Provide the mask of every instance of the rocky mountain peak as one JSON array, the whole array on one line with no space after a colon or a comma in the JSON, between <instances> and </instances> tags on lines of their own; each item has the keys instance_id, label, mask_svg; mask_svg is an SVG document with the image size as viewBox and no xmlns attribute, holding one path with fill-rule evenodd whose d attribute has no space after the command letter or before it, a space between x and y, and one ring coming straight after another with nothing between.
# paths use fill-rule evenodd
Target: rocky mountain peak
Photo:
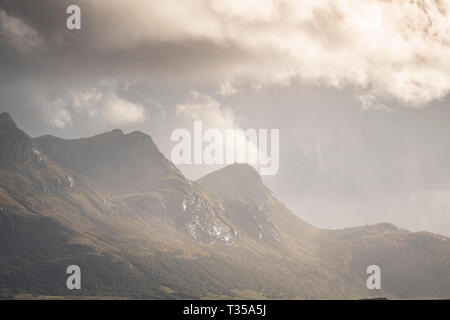
<instances>
[{"instance_id":1,"label":"rocky mountain peak","mask_svg":"<svg viewBox=\"0 0 450 320\"><path fill-rule=\"evenodd\" d=\"M115 129L109 132L105 133L105 135L116 136L123 136L124 134L125 133L121 130L119 129Z\"/></svg>"},{"instance_id":2,"label":"rocky mountain peak","mask_svg":"<svg viewBox=\"0 0 450 320\"><path fill-rule=\"evenodd\" d=\"M0 128L3 128L9 126L9 127L13 127L17 128L17 127L15 123L9 113L3 112L4 113L0 113Z\"/></svg>"},{"instance_id":3,"label":"rocky mountain peak","mask_svg":"<svg viewBox=\"0 0 450 320\"><path fill-rule=\"evenodd\" d=\"M46 164L40 150L34 142L32 138L19 129L12 118L8 113L1 113L0 116L0 165L4 167L12 167L17 165L34 166L42 166Z\"/></svg>"},{"instance_id":4,"label":"rocky mountain peak","mask_svg":"<svg viewBox=\"0 0 450 320\"><path fill-rule=\"evenodd\" d=\"M261 177L254 167L248 164L239 164L235 163L207 175L198 180L199 183L206 188L219 196L227 198L253 198L256 196L260 196L265 193L266 189L263 185Z\"/></svg>"},{"instance_id":5,"label":"rocky mountain peak","mask_svg":"<svg viewBox=\"0 0 450 320\"><path fill-rule=\"evenodd\" d=\"M89 177L108 191L116 195L148 191L159 184L161 180L173 176L181 176L181 174L164 156L153 141L151 137L141 132L136 131L125 135L121 130L116 129L112 131L87 138L71 140L62 139L50 136L45 136L34 139L48 157L65 167Z\"/></svg>"}]
</instances>

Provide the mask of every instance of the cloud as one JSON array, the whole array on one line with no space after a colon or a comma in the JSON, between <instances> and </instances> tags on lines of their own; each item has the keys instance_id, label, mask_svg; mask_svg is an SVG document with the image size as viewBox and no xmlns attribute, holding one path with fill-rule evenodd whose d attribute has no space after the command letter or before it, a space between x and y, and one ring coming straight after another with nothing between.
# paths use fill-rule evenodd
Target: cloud
<instances>
[{"instance_id":1,"label":"cloud","mask_svg":"<svg viewBox=\"0 0 450 320\"><path fill-rule=\"evenodd\" d=\"M59 108L54 111L50 119L51 123L55 125L55 126L59 128L63 128L72 123L72 118L71 113L67 110L63 108Z\"/></svg>"},{"instance_id":2,"label":"cloud","mask_svg":"<svg viewBox=\"0 0 450 320\"><path fill-rule=\"evenodd\" d=\"M4 38L13 46L17 49L23 52L27 52L31 51L35 49L42 49L44 46L44 41L40 34L35 30L28 24L20 18L12 15L9 15L4 9L0 8L0 35Z\"/></svg>"},{"instance_id":3,"label":"cloud","mask_svg":"<svg viewBox=\"0 0 450 320\"><path fill-rule=\"evenodd\" d=\"M72 105L75 112L79 114L86 114L90 117L96 117L99 113L97 105L98 105L103 97L103 92L97 88L93 88L88 90L80 91L72 93Z\"/></svg>"},{"instance_id":4,"label":"cloud","mask_svg":"<svg viewBox=\"0 0 450 320\"><path fill-rule=\"evenodd\" d=\"M103 108L102 113L104 117L109 123L117 125L126 125L138 123L143 122L146 118L145 114L145 110L142 105L133 103L122 98L118 96L114 93L112 93L105 99Z\"/></svg>"},{"instance_id":5,"label":"cloud","mask_svg":"<svg viewBox=\"0 0 450 320\"><path fill-rule=\"evenodd\" d=\"M387 112L392 112L393 110L384 104L380 102L374 94L370 93L367 93L359 95L356 98L362 107L363 111L372 110L381 110Z\"/></svg>"},{"instance_id":6,"label":"cloud","mask_svg":"<svg viewBox=\"0 0 450 320\"><path fill-rule=\"evenodd\" d=\"M434 230L443 234L449 234L450 224L450 190L446 189L438 190L411 192L408 196L407 201L411 208L410 210L405 210L406 212L410 212L414 209L422 213L416 217L414 217L416 221L411 218L409 214L405 214L404 220L414 220L410 221L405 221L405 225L409 222L412 224L415 223L416 225L415 229L424 230ZM421 227L417 227L418 224Z\"/></svg>"},{"instance_id":7,"label":"cloud","mask_svg":"<svg viewBox=\"0 0 450 320\"><path fill-rule=\"evenodd\" d=\"M43 116L47 123L55 127L63 130L66 126L71 125L73 120L72 113L68 108L64 100L60 98L46 99L48 98L41 96L37 96L37 102L42 110Z\"/></svg>"},{"instance_id":8,"label":"cloud","mask_svg":"<svg viewBox=\"0 0 450 320\"><path fill-rule=\"evenodd\" d=\"M253 141L246 135L246 131L240 128L238 121L232 109L223 106L217 101L212 98L208 95L200 93L196 91L191 91L189 95L188 100L185 104L180 104L176 106L176 113L178 117L182 118L182 121L192 122L197 120L202 121L202 128L205 132L208 129L216 129L221 132L223 139L221 142L223 143L222 149L226 155L231 155L242 154L244 158L236 159L225 156L225 164L230 164L236 161L249 163L258 169L261 164L257 160L266 159L258 148L258 141ZM235 136L227 136L231 129ZM233 142L228 140L233 138Z\"/></svg>"},{"instance_id":9,"label":"cloud","mask_svg":"<svg viewBox=\"0 0 450 320\"><path fill-rule=\"evenodd\" d=\"M114 89L106 86L102 88L98 87L79 89L59 92L58 94L42 93L37 94L36 100L47 122L56 127L62 129L76 121L82 121L86 120L115 125L129 125L143 122L146 118L146 109L140 104L131 102L119 96Z\"/></svg>"},{"instance_id":10,"label":"cloud","mask_svg":"<svg viewBox=\"0 0 450 320\"><path fill-rule=\"evenodd\" d=\"M232 129L237 127L236 121L236 117L232 109L224 107L222 107L220 103L212 98L208 95L200 93L194 90L192 90L189 95L187 102L183 104L178 104L176 107L176 112L177 116L181 116L191 121L194 120L202 120L208 127L223 129Z\"/></svg>"},{"instance_id":11,"label":"cloud","mask_svg":"<svg viewBox=\"0 0 450 320\"><path fill-rule=\"evenodd\" d=\"M72 123L72 115L69 110L65 109L60 100L56 100L50 107L47 114L48 116L48 121L56 127L60 129L64 128L68 125Z\"/></svg>"},{"instance_id":12,"label":"cloud","mask_svg":"<svg viewBox=\"0 0 450 320\"><path fill-rule=\"evenodd\" d=\"M225 97L228 96L232 96L236 94L237 93L237 89L235 87L231 82L227 81L222 81L219 83L218 94Z\"/></svg>"},{"instance_id":13,"label":"cloud","mask_svg":"<svg viewBox=\"0 0 450 320\"><path fill-rule=\"evenodd\" d=\"M85 25L79 33L66 33L58 19L49 18L45 21L24 9L22 14L35 25L48 31L49 38L45 45L59 47L50 38L63 35L67 36L64 52L54 50L57 60L49 58L50 70L78 67L71 73L89 73L103 76L113 73L134 80L152 75L178 80L180 75L198 78L205 82L218 81L223 84L219 92L225 96L235 93L237 84L257 88L273 84L287 85L299 81L309 84L340 88L348 87L355 91L357 99L365 109L399 103L407 107L421 107L433 101L447 97L450 89L450 0L428 1L345 0L332 2L324 0L223 0L201 1L196 0L176 1L98 0L94 1L80 0ZM24 50L37 47L45 41L25 20L1 10L1 30L8 40ZM58 12L63 3L56 4L39 3L40 11Z\"/></svg>"},{"instance_id":14,"label":"cloud","mask_svg":"<svg viewBox=\"0 0 450 320\"><path fill-rule=\"evenodd\" d=\"M349 0L336 2L300 0L271 0L257 1L253 0L177 1L167 2L130 0L125 3L117 0L98 0L84 5L102 13L97 20L99 27L92 31L91 41L101 38L102 42L97 45L114 50L124 50L150 43L186 45L190 43L209 42L225 50L233 46L247 53L240 60L220 61L209 70L212 74L226 64L228 79L241 78L252 80L256 86L273 83L288 84L295 79L316 84L337 87L352 86L369 95L372 105L383 105L383 100L395 99L406 106L419 107L431 101L446 97L450 90L450 1L413 1ZM133 23L129 23L129 17L133 17Z\"/></svg>"}]
</instances>

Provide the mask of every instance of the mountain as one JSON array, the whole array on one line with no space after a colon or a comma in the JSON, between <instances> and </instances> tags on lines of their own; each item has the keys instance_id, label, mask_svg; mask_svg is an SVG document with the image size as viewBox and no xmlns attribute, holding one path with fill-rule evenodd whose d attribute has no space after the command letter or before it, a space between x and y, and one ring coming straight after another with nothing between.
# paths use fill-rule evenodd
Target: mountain
<instances>
[{"instance_id":1,"label":"mountain","mask_svg":"<svg viewBox=\"0 0 450 320\"><path fill-rule=\"evenodd\" d=\"M120 194L147 191L159 185L163 179L170 177L181 177L182 175L162 154L149 136L137 131L125 135L122 131L118 130L113 131L88 138L72 140L66 140L51 136L45 136L35 139L36 144L42 149L44 153L65 167L89 177L106 190L113 194Z\"/></svg>"},{"instance_id":2,"label":"mountain","mask_svg":"<svg viewBox=\"0 0 450 320\"><path fill-rule=\"evenodd\" d=\"M18 129L11 116L7 113L0 113L0 143L1 147L0 160L0 165L4 167L13 167L17 165L23 165L28 167L39 164L43 165L41 156L33 140L25 134L22 130Z\"/></svg>"},{"instance_id":3,"label":"mountain","mask_svg":"<svg viewBox=\"0 0 450 320\"><path fill-rule=\"evenodd\" d=\"M271 243L272 245L280 246L283 240L291 242L291 248L301 243L301 247L297 250L304 250L306 246L313 245L312 241L314 237L318 233L318 229L307 223L296 216L285 207L262 182L261 177L253 167L247 164L233 164L209 174L198 180L199 184L219 197L224 200L227 214L231 217L231 221L250 236L259 240Z\"/></svg>"},{"instance_id":4,"label":"mountain","mask_svg":"<svg viewBox=\"0 0 450 320\"><path fill-rule=\"evenodd\" d=\"M0 149L5 160L0 164L0 297L9 297L24 293L39 295L70 295L111 296L157 298L173 298L177 297L192 298L207 294L216 287L209 273L209 268L216 268L221 261L201 262L205 252L191 245L201 243L202 228L214 228L209 223L217 223L217 227L221 227L208 204L197 201L183 205L182 200L178 204L180 210L169 213L173 215L184 213L190 222L189 214L196 214L201 226L192 225L190 230L179 230L165 219L159 223L160 213L157 207L152 209L153 217L146 212L136 212L117 196L113 195L90 177L65 167L45 155L38 143L18 128L8 114L1 114L1 140ZM79 265L83 271L82 291L68 291L66 287L66 268L71 264ZM166 181L167 186L158 191L162 194L174 187ZM224 237L223 230L210 230L217 237ZM200 282L192 284L193 279L208 279L207 285ZM179 175L181 185L191 183ZM151 202L156 195L149 193L148 198ZM201 195L192 187L189 192ZM114 168L107 160L105 165ZM135 138L140 139L139 135L130 135ZM83 162L75 164L83 167Z\"/></svg>"},{"instance_id":5,"label":"mountain","mask_svg":"<svg viewBox=\"0 0 450 320\"><path fill-rule=\"evenodd\" d=\"M23 292L41 292L48 291L60 294L65 291L65 268L72 264L80 264L91 270L90 277L98 279L99 287L103 281L110 280L110 276L106 277L101 268L105 266L114 270L119 270L126 266L125 260L114 253L115 249L110 243L111 237L121 242L125 236L113 236L130 232L138 233L139 229L130 227L133 217L130 211L91 181L79 174L63 167L43 154L35 141L18 128L8 114L2 113L0 117L0 146L2 157L0 168L0 293L6 295ZM87 285L94 292L98 287L94 280ZM117 281L125 283L125 278L119 272ZM132 273L128 272L127 280Z\"/></svg>"},{"instance_id":6,"label":"mountain","mask_svg":"<svg viewBox=\"0 0 450 320\"><path fill-rule=\"evenodd\" d=\"M2 113L0 117L0 282L0 297L12 297L21 294L69 296L76 295L164 299L187 298L274 298L278 299L319 298L359 298L379 296L398 298L421 297L450 297L450 238L425 232L409 232L387 223L336 230L319 229L309 224L290 211L264 184L258 173L250 165L234 164L191 182L161 154L151 138L140 131L127 134L117 130L85 139L69 140L48 136L33 139L18 128L8 114ZM82 291L67 291L65 269L72 263L82 268ZM380 265L382 272L382 289L371 291L366 288L366 267L372 264Z\"/></svg>"},{"instance_id":7,"label":"mountain","mask_svg":"<svg viewBox=\"0 0 450 320\"><path fill-rule=\"evenodd\" d=\"M397 227L389 223L381 223L379 224L348 228L341 230L323 230L320 242L321 251L320 255L323 259L336 261L339 265L347 265L349 269L358 272L373 264L378 265L382 271L382 290L395 297L404 298L418 297L423 298L435 297L448 298L450 287L450 238L426 232L411 232Z\"/></svg>"},{"instance_id":8,"label":"mountain","mask_svg":"<svg viewBox=\"0 0 450 320\"><path fill-rule=\"evenodd\" d=\"M235 163L207 175L197 181L209 190L222 197L227 198L231 198L256 199L260 198L263 200L270 195L270 191L263 185L261 177L255 169L248 164L239 164Z\"/></svg>"},{"instance_id":9,"label":"mountain","mask_svg":"<svg viewBox=\"0 0 450 320\"><path fill-rule=\"evenodd\" d=\"M94 181L100 186L114 195L138 213L142 219L154 224L163 219L165 224L175 225L178 229L205 243L222 242L232 242L238 238L238 233L225 218L221 201L184 177L180 171L169 161L162 154L149 136L137 131L125 135L121 130L114 130L107 133L88 138L73 140L66 140L50 136L46 136L35 139L37 145L41 148L43 152L63 166L80 173Z\"/></svg>"},{"instance_id":10,"label":"mountain","mask_svg":"<svg viewBox=\"0 0 450 320\"><path fill-rule=\"evenodd\" d=\"M329 268L340 268L362 279L367 266L374 264L379 265L383 271L383 284L389 295L406 298L415 295L421 297L429 297L433 296L448 297L450 289L450 245L447 237L425 232L412 233L388 223L337 230L320 230L308 224L290 212L262 182L261 178L255 169L247 164L234 164L204 176L197 182L220 197L226 202L226 211L231 217L232 222L248 234L260 240L274 245L287 254L302 252L330 262Z\"/></svg>"}]
</instances>

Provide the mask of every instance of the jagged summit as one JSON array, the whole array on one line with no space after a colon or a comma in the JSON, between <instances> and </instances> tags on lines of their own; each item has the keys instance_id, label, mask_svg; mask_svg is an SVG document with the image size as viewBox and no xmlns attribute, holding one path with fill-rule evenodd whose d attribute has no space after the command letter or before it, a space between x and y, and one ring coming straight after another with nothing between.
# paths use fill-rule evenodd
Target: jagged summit
<instances>
[{"instance_id":1,"label":"jagged summit","mask_svg":"<svg viewBox=\"0 0 450 320\"><path fill-rule=\"evenodd\" d=\"M258 195L264 194L266 188L263 186L261 177L254 167L248 164L242 164L234 163L236 164L229 165L221 169L211 173L199 179L198 182L206 188L211 191L222 197L233 198L233 197L242 198L252 198Z\"/></svg>"},{"instance_id":2,"label":"jagged summit","mask_svg":"<svg viewBox=\"0 0 450 320\"><path fill-rule=\"evenodd\" d=\"M2 112L1 114L0 112L0 126L11 125L16 127L16 125L12 118L10 114L6 112Z\"/></svg>"},{"instance_id":3,"label":"jagged summit","mask_svg":"<svg viewBox=\"0 0 450 320\"><path fill-rule=\"evenodd\" d=\"M102 141L100 140L121 139L127 139L128 142L132 140L136 141L140 141L150 145L155 148L157 147L152 138L148 135L140 131L133 131L129 133L125 134L122 129L114 129L107 132L102 133L89 137L74 139L64 139L56 137L49 135L45 135L36 139L41 140L48 140L71 141L83 141L88 140L92 141L97 140Z\"/></svg>"},{"instance_id":4,"label":"jagged summit","mask_svg":"<svg viewBox=\"0 0 450 320\"><path fill-rule=\"evenodd\" d=\"M148 135L142 132L143 131L135 130L137 131L133 131L127 134L127 136L139 138L152 139L151 136Z\"/></svg>"},{"instance_id":5,"label":"jagged summit","mask_svg":"<svg viewBox=\"0 0 450 320\"><path fill-rule=\"evenodd\" d=\"M101 186L113 194L124 194L149 191L163 179L173 176L181 176L180 172L162 154L150 136L138 131L125 134L118 129L87 138L68 140L50 136L44 136L34 139L45 154L65 167L83 174L95 181Z\"/></svg>"},{"instance_id":6,"label":"jagged summit","mask_svg":"<svg viewBox=\"0 0 450 320\"><path fill-rule=\"evenodd\" d=\"M116 135L124 135L124 132L120 129L114 129L108 133L111 133L109 134Z\"/></svg>"},{"instance_id":7,"label":"jagged summit","mask_svg":"<svg viewBox=\"0 0 450 320\"><path fill-rule=\"evenodd\" d=\"M296 216L283 205L263 183L261 177L254 167L248 164L236 164L236 163L211 173L198 180L199 184L219 197L224 199L226 210L232 221L246 234L254 240L261 241L272 246L278 247L282 244L283 238L287 241L291 241L289 238L302 242L310 234L315 232L315 228Z\"/></svg>"},{"instance_id":8,"label":"jagged summit","mask_svg":"<svg viewBox=\"0 0 450 320\"><path fill-rule=\"evenodd\" d=\"M234 163L223 168L215 171L205 176L201 179L208 177L217 176L227 175L231 175L236 178L239 182L257 183L261 183L261 177L255 168L249 164L245 163ZM236 182L237 180L232 180Z\"/></svg>"},{"instance_id":9,"label":"jagged summit","mask_svg":"<svg viewBox=\"0 0 450 320\"><path fill-rule=\"evenodd\" d=\"M95 135L95 136L85 138L77 139L72 139L74 140L78 140L94 138L94 137L101 138L110 138L121 137L125 135L123 131L120 129L113 129L113 130Z\"/></svg>"},{"instance_id":10,"label":"jagged summit","mask_svg":"<svg viewBox=\"0 0 450 320\"><path fill-rule=\"evenodd\" d=\"M39 149L31 137L18 128L12 117L7 113L5 112L0 114L0 166L7 167L12 167L17 165L34 166L44 166L44 160Z\"/></svg>"},{"instance_id":11,"label":"jagged summit","mask_svg":"<svg viewBox=\"0 0 450 320\"><path fill-rule=\"evenodd\" d=\"M254 167L247 163L235 163L225 167L220 170L216 171L219 172L221 171L228 174L236 174L241 175L241 173L245 177L251 178L260 181L261 177L257 171Z\"/></svg>"}]
</instances>

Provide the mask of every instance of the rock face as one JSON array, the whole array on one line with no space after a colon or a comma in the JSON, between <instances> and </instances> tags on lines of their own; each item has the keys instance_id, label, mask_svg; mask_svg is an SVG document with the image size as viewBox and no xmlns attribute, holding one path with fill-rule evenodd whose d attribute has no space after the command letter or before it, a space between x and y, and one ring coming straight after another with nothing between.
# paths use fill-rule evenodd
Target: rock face
<instances>
[{"instance_id":1,"label":"rock face","mask_svg":"<svg viewBox=\"0 0 450 320\"><path fill-rule=\"evenodd\" d=\"M261 177L253 167L247 164L234 164L207 175L198 180L199 184L219 197L224 200L226 211L233 223L252 238L269 243L276 246L280 246L282 237L279 229L283 227L282 219L292 217L292 213L280 202L274 197L272 192L268 188L263 185ZM299 232L316 229L300 219L295 217L295 224ZM286 233L285 237L290 237Z\"/></svg>"},{"instance_id":2,"label":"rock face","mask_svg":"<svg viewBox=\"0 0 450 320\"><path fill-rule=\"evenodd\" d=\"M0 144L1 148L0 159L0 165L5 166L12 167L19 164L24 165L28 167L33 166L39 166L41 167L45 165L40 150L32 139L17 127L10 115L7 113L0 113Z\"/></svg>"},{"instance_id":3,"label":"rock face","mask_svg":"<svg viewBox=\"0 0 450 320\"><path fill-rule=\"evenodd\" d=\"M125 134L119 130L84 139L66 140L48 136L32 139L19 129L8 114L1 113L0 120L0 298L22 293L53 295L67 295L65 269L72 264L80 265L83 271L83 294L157 299L192 298L358 298L381 296L401 298L422 297L450 297L450 238L425 232L410 232L386 223L338 230L318 229L299 218L281 203L263 183L258 173L249 165L235 164L212 173L195 182L188 180L160 152L149 136L139 132ZM376 292L368 290L366 268L372 264L380 265L382 272L382 290Z\"/></svg>"},{"instance_id":4,"label":"rock face","mask_svg":"<svg viewBox=\"0 0 450 320\"><path fill-rule=\"evenodd\" d=\"M225 209L235 225L252 237L259 240L266 240L274 244L280 243L280 233L270 220L269 211L270 211L271 193L262 183L261 178L254 168L247 164L233 164L210 174L198 180L198 183L225 201Z\"/></svg>"},{"instance_id":5,"label":"rock face","mask_svg":"<svg viewBox=\"0 0 450 320\"><path fill-rule=\"evenodd\" d=\"M168 223L176 225L178 229L188 234L194 239L204 243L214 243L219 242L231 244L239 237L239 232L226 221L220 201L197 185L185 178L181 172L169 161L162 154L149 135L136 131L126 135L119 130L113 131L88 138L73 140L66 140L50 136L45 136L34 139L47 156L55 160L61 165L86 176L114 195L123 200L144 219L150 221L155 217L165 217Z\"/></svg>"}]
</instances>

